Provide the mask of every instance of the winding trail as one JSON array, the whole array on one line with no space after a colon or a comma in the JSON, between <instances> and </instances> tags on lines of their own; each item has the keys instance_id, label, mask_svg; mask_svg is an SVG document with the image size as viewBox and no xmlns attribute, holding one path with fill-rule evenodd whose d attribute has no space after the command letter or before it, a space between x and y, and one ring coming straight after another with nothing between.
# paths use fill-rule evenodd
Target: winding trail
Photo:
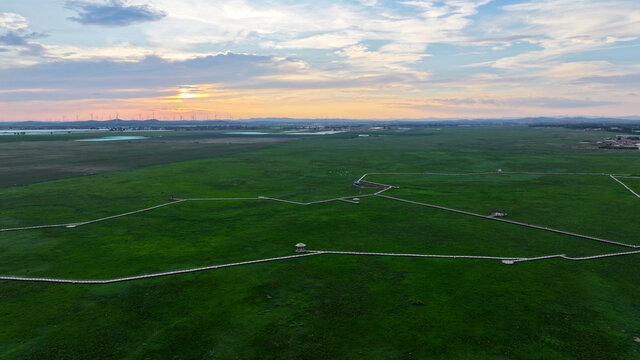
<instances>
[{"instance_id":1,"label":"winding trail","mask_svg":"<svg viewBox=\"0 0 640 360\"><path fill-rule=\"evenodd\" d=\"M162 207L171 205L186 201L181 199L175 201L169 202L154 206L137 210L114 215L96 219L82 222L68 223L36 226L24 227L8 228L0 229L0 232L14 231L38 229L61 227L73 228L79 226L108 220L135 214L152 210Z\"/></svg>"},{"instance_id":2,"label":"winding trail","mask_svg":"<svg viewBox=\"0 0 640 360\"><path fill-rule=\"evenodd\" d=\"M612 253L581 257L570 257L563 254L552 255L536 257L507 257L491 256L469 255L450 255L428 254L415 254L393 253L363 252L341 251L309 250L305 250L310 253L327 254L350 255L377 256L412 257L431 258L464 259L497 260L503 261L501 262L508 264L517 262L534 261L558 258L566 260L576 261L580 261L598 259L610 257L623 256L639 254L640 250L624 252Z\"/></svg>"},{"instance_id":3,"label":"winding trail","mask_svg":"<svg viewBox=\"0 0 640 360\"><path fill-rule=\"evenodd\" d=\"M7 276L0 276L0 280L11 281L56 283L77 284L106 284L169 276L231 267L284 260L319 255L377 256L402 257L437 258L452 259L498 260L505 264L513 264L519 262L544 260L553 259L561 259L575 261L579 261L599 259L603 258L639 254L640 250L627 252L612 253L582 257L569 257L564 254L551 255L536 257L506 257L471 255L450 255L428 254L390 253L366 252L339 251L319 250L305 250L300 254L286 256L253 260L248 261L208 266L185 269L156 273L109 279L96 280L35 277Z\"/></svg>"},{"instance_id":4,"label":"winding trail","mask_svg":"<svg viewBox=\"0 0 640 360\"><path fill-rule=\"evenodd\" d=\"M366 197L378 197L400 202L412 204L505 223L551 232L628 248L640 248L640 245L630 244L516 221L484 215L452 208L385 195L382 193L397 187L392 185L369 181L364 179L370 175L425 175L448 176L494 175L511 174L542 175L577 175L608 176L621 185L639 199L640 195L634 191L617 177L634 178L639 178L628 174L584 173L548 173L526 172L502 172L455 173L409 172L366 173L354 182L354 186L360 184L381 188L376 192L369 194L339 197L309 202L301 202L264 196L232 198L176 198L169 202L141 209L87 221L57 224L9 228L0 229L0 232L53 228L60 227L72 228L149 211L171 205L192 201L245 201L266 200L304 206L339 201L355 204L360 204L359 199ZM564 254L559 254L536 257L512 257L464 255L416 254L363 252L319 250L302 250L300 254L216 265L125 277L100 280L10 276L0 276L0 280L16 281L80 284L105 284L168 276L252 264L285 260L309 256L333 254L338 255L411 257L461 259L500 260L505 264L552 259L560 259L574 261L581 261L640 254L640 250L602 254L580 257L570 257Z\"/></svg>"},{"instance_id":5,"label":"winding trail","mask_svg":"<svg viewBox=\"0 0 640 360\"><path fill-rule=\"evenodd\" d=\"M200 267L178 270L133 276L101 280L72 279L52 278L44 278L9 276L0 276L0 280L39 282L59 283L82 284L105 284L130 281L181 274L231 267L245 265L291 259L322 254L318 252L310 252L301 254L262 259L225 264Z\"/></svg>"},{"instance_id":6,"label":"winding trail","mask_svg":"<svg viewBox=\"0 0 640 360\"><path fill-rule=\"evenodd\" d=\"M32 226L25 227L5 228L0 229L0 232L18 231L25 230L41 229L61 227L72 228L126 216L148 211L167 206L190 201L234 201L257 200L268 200L288 203L298 205L309 205L337 201L344 201L355 204L360 203L350 199L372 196L376 194L365 194L363 195L359 195L342 197L303 203L295 201L262 196L256 197L234 198L175 198L174 201L169 202L145 208L137 210L100 218L86 221L78 222L55 224Z\"/></svg>"}]
</instances>

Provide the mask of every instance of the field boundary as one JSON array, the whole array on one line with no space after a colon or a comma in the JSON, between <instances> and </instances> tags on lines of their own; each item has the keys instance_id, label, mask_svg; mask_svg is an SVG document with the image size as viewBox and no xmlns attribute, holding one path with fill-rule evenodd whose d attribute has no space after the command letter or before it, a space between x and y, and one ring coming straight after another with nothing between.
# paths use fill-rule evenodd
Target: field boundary
<instances>
[{"instance_id":1,"label":"field boundary","mask_svg":"<svg viewBox=\"0 0 640 360\"><path fill-rule=\"evenodd\" d=\"M637 197L640 198L640 195L633 190L623 182L616 177L617 176L611 175L610 176L611 178L620 184L624 187L630 192Z\"/></svg>"},{"instance_id":2,"label":"field boundary","mask_svg":"<svg viewBox=\"0 0 640 360\"><path fill-rule=\"evenodd\" d=\"M149 211L171 205L192 201L244 201L267 200L303 206L339 201L355 204L360 204L359 199L365 197L378 197L400 202L412 204L505 223L604 243L629 248L640 248L640 245L630 244L546 227L522 222L494 217L442 206L385 195L383 193L398 186L364 180L368 175L424 175L447 176L465 176L499 174L554 175L574 175L607 176L621 185L639 199L640 195L634 191L617 177L634 178L638 177L628 174L584 173L548 173L526 172L505 172L500 170L496 172L454 173L409 172L366 173L354 182L354 186L373 187L379 190L370 194L347 196L307 202L301 202L264 196L229 198L175 198L169 202L141 209L87 221L58 224L0 229L1 232L62 227L72 228ZM435 258L468 259L499 260L509 265L521 262L551 259L561 259L573 261L580 261L639 254L640 250L592 255L583 257L570 257L563 254L558 254L535 257L512 257L465 255L413 254L340 251L322 250L301 250L302 254L262 259L233 263L200 267L126 277L102 280L65 279L59 278L6 276L0 276L0 280L81 284L103 284L137 280L237 266L290 259L314 255L330 254L349 255Z\"/></svg>"},{"instance_id":3,"label":"field boundary","mask_svg":"<svg viewBox=\"0 0 640 360\"><path fill-rule=\"evenodd\" d=\"M137 280L160 277L217 269L245 265L268 262L284 260L295 258L317 255L322 253L310 252L308 253L278 257L253 260L248 261L200 267L148 274L110 279L101 280L71 279L55 278L37 277L0 276L0 280L19 281L42 282L80 284L104 284Z\"/></svg>"},{"instance_id":4,"label":"field boundary","mask_svg":"<svg viewBox=\"0 0 640 360\"><path fill-rule=\"evenodd\" d=\"M341 251L321 250L303 250L301 254L261 259L224 264L199 267L163 272L116 278L99 280L79 279L36 277L6 276L0 276L0 280L11 281L56 283L77 284L88 284L92 285L101 284L106 284L139 280L205 271L252 264L271 262L318 255L335 255L368 256L407 257L454 259L483 260L498 260L505 264L511 265L519 262L536 261L552 259L560 259L574 261L581 261L639 254L640 250L624 252L612 253L581 257L570 257L563 254L559 254L535 257L506 257L474 255L453 255L431 254L391 253L367 252Z\"/></svg>"}]
</instances>

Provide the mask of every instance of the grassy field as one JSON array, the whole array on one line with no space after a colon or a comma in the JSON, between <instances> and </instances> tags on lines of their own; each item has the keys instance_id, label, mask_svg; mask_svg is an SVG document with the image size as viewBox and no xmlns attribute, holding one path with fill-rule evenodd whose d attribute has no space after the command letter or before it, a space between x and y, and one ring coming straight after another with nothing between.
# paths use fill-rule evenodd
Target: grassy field
<instances>
[{"instance_id":1,"label":"grassy field","mask_svg":"<svg viewBox=\"0 0 640 360\"><path fill-rule=\"evenodd\" d=\"M638 256L579 262L551 260L505 266L498 261L323 255L110 285L72 285L0 281L0 359L640 359L640 302ZM283 142L206 142L229 137L218 133L172 134L172 140L153 139L125 144L72 142L78 135L41 139L22 145L42 154L60 152L58 167L32 175L30 168L48 164L46 158L16 152L11 166L22 168L1 190L0 228L88 220L167 202L167 197L241 197L267 196L302 201L371 193L350 184L366 172L472 172L477 171L594 172L640 174L640 152L595 149L584 142L598 141L603 134L561 129L514 127L460 127L377 132L366 138L349 133ZM71 229L61 228L0 233L0 275L101 279L294 254L293 244L304 241L311 250L330 250L502 256L585 255L624 251L622 247L377 198L363 198L358 205L341 202L302 206L266 201L181 203L153 211ZM463 177L372 175L368 179L401 186L387 192L391 195L486 214L494 207L506 209L511 219L640 245L640 200L607 176L503 175ZM64 169L78 161L103 173L52 180L74 175ZM621 179L633 189L640 190L640 179ZM105 145L122 152L105 152ZM20 155L30 160L21 166Z\"/></svg>"},{"instance_id":2,"label":"grassy field","mask_svg":"<svg viewBox=\"0 0 640 360\"><path fill-rule=\"evenodd\" d=\"M148 138L143 140L91 142L75 141L79 140L132 134L119 132L52 135L0 136L0 187L82 175L89 175L109 171L119 170L164 163L210 157L256 149L272 143L292 140L296 138L283 136L251 138L226 135L222 132L137 132L132 135Z\"/></svg>"}]
</instances>

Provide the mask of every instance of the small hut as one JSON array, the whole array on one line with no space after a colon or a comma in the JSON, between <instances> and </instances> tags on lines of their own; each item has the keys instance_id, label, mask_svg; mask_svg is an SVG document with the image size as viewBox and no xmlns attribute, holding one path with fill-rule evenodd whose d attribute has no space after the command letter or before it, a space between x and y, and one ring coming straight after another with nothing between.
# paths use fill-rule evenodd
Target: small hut
<instances>
[{"instance_id":1,"label":"small hut","mask_svg":"<svg viewBox=\"0 0 640 360\"><path fill-rule=\"evenodd\" d=\"M296 250L294 251L301 253L306 251L306 244L302 243L298 243L294 246L296 246Z\"/></svg>"},{"instance_id":2,"label":"small hut","mask_svg":"<svg viewBox=\"0 0 640 360\"><path fill-rule=\"evenodd\" d=\"M503 217L507 216L507 214L505 210L503 209L492 209L491 217Z\"/></svg>"},{"instance_id":3,"label":"small hut","mask_svg":"<svg viewBox=\"0 0 640 360\"><path fill-rule=\"evenodd\" d=\"M503 169L501 168L500 167L497 171L497 173L502 174L503 173Z\"/></svg>"}]
</instances>

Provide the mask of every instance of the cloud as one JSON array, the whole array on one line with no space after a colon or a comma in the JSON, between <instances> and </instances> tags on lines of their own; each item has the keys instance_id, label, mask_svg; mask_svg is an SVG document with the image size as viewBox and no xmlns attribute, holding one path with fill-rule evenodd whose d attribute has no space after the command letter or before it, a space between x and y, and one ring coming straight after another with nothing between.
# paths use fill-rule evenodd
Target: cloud
<instances>
[{"instance_id":1,"label":"cloud","mask_svg":"<svg viewBox=\"0 0 640 360\"><path fill-rule=\"evenodd\" d=\"M9 69L0 69L0 101L55 100L99 98L128 98L145 96L149 97L166 95L167 89L187 88L182 84L207 84L220 87L250 88L260 86L261 78L265 77L270 82L274 82L273 76L284 74L294 74L304 69L299 60L273 57L226 53L213 56L202 57L181 61L169 61L153 56L149 56L138 62L121 62L110 60L94 61L86 60L49 62L26 67ZM123 89L139 89L136 91L119 91Z\"/></svg>"},{"instance_id":2,"label":"cloud","mask_svg":"<svg viewBox=\"0 0 640 360\"><path fill-rule=\"evenodd\" d=\"M0 14L0 28L12 30L19 30L24 29L28 27L27 20L22 16L16 13L4 12Z\"/></svg>"},{"instance_id":3,"label":"cloud","mask_svg":"<svg viewBox=\"0 0 640 360\"><path fill-rule=\"evenodd\" d=\"M365 45L356 45L347 47L339 51L334 54L347 59L344 60L347 64L364 73L394 73L398 75L410 75L416 79L423 80L428 76L427 72L414 70L406 65L417 62L430 55L424 53L427 45L413 44L391 43L383 46L379 49L375 51L371 51Z\"/></svg>"},{"instance_id":4,"label":"cloud","mask_svg":"<svg viewBox=\"0 0 640 360\"><path fill-rule=\"evenodd\" d=\"M585 108L619 104L617 102L597 100L585 99L559 98L540 97L538 98L507 99L498 103L505 105L510 105L530 107L551 108Z\"/></svg>"},{"instance_id":5,"label":"cloud","mask_svg":"<svg viewBox=\"0 0 640 360\"><path fill-rule=\"evenodd\" d=\"M345 71L349 68L356 72L373 71L372 75L381 75L378 71L390 71L394 68L406 73L407 68L429 55L425 53L427 46L434 43L454 43L463 41L465 28L473 22L472 18L488 0L462 0L393 2L371 1L309 2L283 3L276 1L263 2L238 0L194 0L192 5L184 6L175 0L155 0L157 4L171 13L171 17L147 30L151 42L176 49L188 50L209 45L215 49L253 43L260 44L261 50L274 49L280 52L302 50L295 55L305 54L309 49L328 50L323 56L329 59L325 64L326 68L333 67ZM366 63L367 59L373 60L376 66Z\"/></svg>"},{"instance_id":6,"label":"cloud","mask_svg":"<svg viewBox=\"0 0 640 360\"><path fill-rule=\"evenodd\" d=\"M583 83L598 83L611 85L622 86L630 86L636 88L640 87L640 73L636 73L634 74L619 75L609 76L595 76L585 77L578 79L578 82Z\"/></svg>"},{"instance_id":7,"label":"cloud","mask_svg":"<svg viewBox=\"0 0 640 360\"><path fill-rule=\"evenodd\" d=\"M38 33L33 32L21 31L9 31L0 36L0 44L8 46L16 46L27 47L33 44L29 42L29 40L37 38L45 37L46 35Z\"/></svg>"},{"instance_id":8,"label":"cloud","mask_svg":"<svg viewBox=\"0 0 640 360\"><path fill-rule=\"evenodd\" d=\"M9 52L13 49L23 56L41 56L45 54L45 49L41 44L30 41L37 38L45 37L47 35L30 31L27 20L22 16L18 14L5 12L0 14L0 46L6 46L0 52Z\"/></svg>"},{"instance_id":9,"label":"cloud","mask_svg":"<svg viewBox=\"0 0 640 360\"><path fill-rule=\"evenodd\" d=\"M264 45L268 47L272 47L278 49L325 49L342 48L348 46L354 45L364 38L364 35L358 32L348 31L343 32L333 33L325 33L302 38L278 42L265 42Z\"/></svg>"},{"instance_id":10,"label":"cloud","mask_svg":"<svg viewBox=\"0 0 640 360\"><path fill-rule=\"evenodd\" d=\"M313 104L319 109L331 108L325 100L340 98L341 103L372 112L371 104L392 103L436 104L424 110L431 114L445 108L452 114L461 109L472 115L474 109L507 115L542 110L550 114L591 112L595 108L623 114L638 112L628 93L640 93L639 67L633 53L639 42L640 1L634 0L528 0L506 1L468 0L349 0L312 2L283 0L34 0L16 3L11 12L0 13L0 100L10 101L13 108L22 100L74 99L78 101L157 102L185 89L176 102L208 104L223 95L242 108L264 109L283 99L294 99L299 106ZM253 94L262 94L264 102L253 102ZM112 27L145 22L143 27ZM48 38L40 40L38 31L47 31ZM102 26L86 26L77 33L78 23ZM217 94L197 100L197 94ZM42 12L52 16L42 19Z\"/></svg>"},{"instance_id":11,"label":"cloud","mask_svg":"<svg viewBox=\"0 0 640 360\"><path fill-rule=\"evenodd\" d=\"M607 74L611 72L620 71L613 64L607 61L598 60L600 61L583 61L561 62L550 62L545 65L546 69L538 74L551 79L564 79L569 80L581 78L591 74Z\"/></svg>"},{"instance_id":12,"label":"cloud","mask_svg":"<svg viewBox=\"0 0 640 360\"><path fill-rule=\"evenodd\" d=\"M637 1L621 0L602 1L594 0L536 0L502 6L503 13L482 23L486 34L500 34L499 38L487 36L479 42L495 42L501 45L514 41L525 41L541 48L534 51L522 52L516 55L490 61L486 64L507 71L527 71L555 66L566 56L609 47L612 43L633 41L639 36L638 23L640 16L640 5Z\"/></svg>"},{"instance_id":13,"label":"cloud","mask_svg":"<svg viewBox=\"0 0 640 360\"><path fill-rule=\"evenodd\" d=\"M110 0L104 3L96 3L85 1L68 1L64 4L67 8L78 12L78 16L69 18L82 24L106 26L109 27L118 27L145 22L156 21L164 18L167 14L162 11L154 9L147 5L127 5L121 0Z\"/></svg>"},{"instance_id":14,"label":"cloud","mask_svg":"<svg viewBox=\"0 0 640 360\"><path fill-rule=\"evenodd\" d=\"M148 56L139 61L89 60L58 61L11 69L0 69L0 102L81 100L86 99L109 99L154 98L168 96L183 88L182 93L196 94L203 88L220 92L235 91L276 89L275 91L291 90L336 89L376 89L382 84L400 84L412 81L412 75L393 73L378 75L351 75L327 73L312 69L308 64L298 59L255 55L226 53L213 56L199 57L187 60L171 61L154 56ZM179 99L188 98L183 94Z\"/></svg>"},{"instance_id":15,"label":"cloud","mask_svg":"<svg viewBox=\"0 0 640 360\"><path fill-rule=\"evenodd\" d=\"M524 98L507 98L503 99L495 98L461 98L439 99L434 99L431 105L443 106L441 105L466 106L474 107L478 105L497 107L529 107L540 108L563 109L586 108L619 104L617 102L609 101L599 101L588 99L560 98L542 97L526 97Z\"/></svg>"}]
</instances>

